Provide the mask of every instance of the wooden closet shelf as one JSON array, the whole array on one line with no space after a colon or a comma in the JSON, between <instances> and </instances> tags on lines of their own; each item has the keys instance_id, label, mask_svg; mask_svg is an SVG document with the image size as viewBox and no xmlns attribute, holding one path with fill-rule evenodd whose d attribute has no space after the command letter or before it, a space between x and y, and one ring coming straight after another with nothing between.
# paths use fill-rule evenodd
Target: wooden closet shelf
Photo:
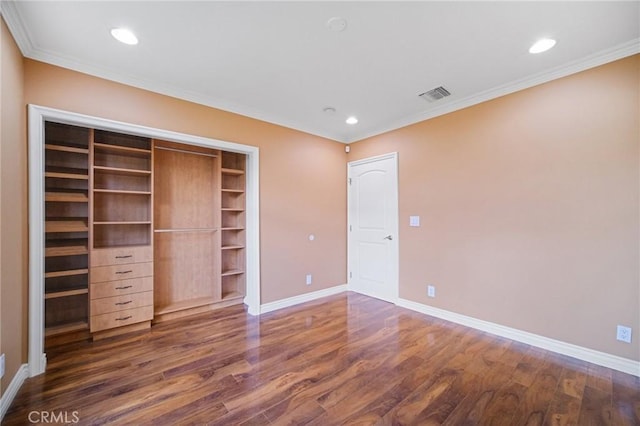
<instances>
[{"instance_id":1,"label":"wooden closet shelf","mask_svg":"<svg viewBox=\"0 0 640 426\"><path fill-rule=\"evenodd\" d=\"M151 191L141 191L123 190L101 189L94 189L93 192L96 193L102 193L121 194L125 194L144 195L151 195Z\"/></svg>"},{"instance_id":2,"label":"wooden closet shelf","mask_svg":"<svg viewBox=\"0 0 640 426\"><path fill-rule=\"evenodd\" d=\"M124 249L137 247L144 246L149 246L149 243L140 242L136 241L131 243L122 242L118 242L117 244L94 243L94 247L92 249L98 250L113 249Z\"/></svg>"},{"instance_id":3,"label":"wooden closet shelf","mask_svg":"<svg viewBox=\"0 0 640 426\"><path fill-rule=\"evenodd\" d=\"M45 149L48 150L52 150L71 153L86 154L90 153L89 152L88 148L81 148L69 146L52 144L45 144Z\"/></svg>"},{"instance_id":4,"label":"wooden closet shelf","mask_svg":"<svg viewBox=\"0 0 640 426\"><path fill-rule=\"evenodd\" d=\"M227 250L242 249L246 247L243 245L226 245L228 246L223 246L222 245L221 250Z\"/></svg>"},{"instance_id":5,"label":"wooden closet shelf","mask_svg":"<svg viewBox=\"0 0 640 426\"><path fill-rule=\"evenodd\" d=\"M50 202L70 202L87 203L89 200L88 195L84 192L45 192L45 201Z\"/></svg>"},{"instance_id":6,"label":"wooden closet shelf","mask_svg":"<svg viewBox=\"0 0 640 426\"><path fill-rule=\"evenodd\" d=\"M147 157L151 155L151 150L136 148L129 147L118 145L114 145L99 143L94 143L94 149L95 151L119 153L125 153L128 155L140 156Z\"/></svg>"},{"instance_id":7,"label":"wooden closet shelf","mask_svg":"<svg viewBox=\"0 0 640 426\"><path fill-rule=\"evenodd\" d=\"M87 174L78 173L56 172L45 172L44 176L47 178L71 179L82 180L88 180L88 177L89 178Z\"/></svg>"},{"instance_id":8,"label":"wooden closet shelf","mask_svg":"<svg viewBox=\"0 0 640 426\"><path fill-rule=\"evenodd\" d=\"M165 233L186 232L215 232L219 230L216 228L187 228L179 229L175 228L177 229L155 229L154 232L159 233Z\"/></svg>"},{"instance_id":9,"label":"wooden closet shelf","mask_svg":"<svg viewBox=\"0 0 640 426\"><path fill-rule=\"evenodd\" d=\"M72 289L63 291L49 292L45 293L45 299L49 299L65 297L86 294L88 294L88 289L86 288L80 288L76 289Z\"/></svg>"},{"instance_id":10,"label":"wooden closet shelf","mask_svg":"<svg viewBox=\"0 0 640 426\"><path fill-rule=\"evenodd\" d=\"M60 233L79 232L83 232L88 231L87 219L80 219L70 218L69 220L65 220L45 221L45 233Z\"/></svg>"},{"instance_id":11,"label":"wooden closet shelf","mask_svg":"<svg viewBox=\"0 0 640 426\"><path fill-rule=\"evenodd\" d=\"M245 192L243 189L234 189L222 188L221 190L222 192L235 193L241 194Z\"/></svg>"},{"instance_id":12,"label":"wooden closet shelf","mask_svg":"<svg viewBox=\"0 0 640 426\"><path fill-rule=\"evenodd\" d=\"M62 245L58 246L48 247L45 248L45 257L51 257L68 256L77 255L88 254L88 246L86 242L85 243L79 244Z\"/></svg>"},{"instance_id":13,"label":"wooden closet shelf","mask_svg":"<svg viewBox=\"0 0 640 426\"><path fill-rule=\"evenodd\" d=\"M132 176L141 175L151 175L151 171L149 170L132 169L120 168L101 166L94 166L93 168L95 173L100 173L116 175Z\"/></svg>"},{"instance_id":14,"label":"wooden closet shelf","mask_svg":"<svg viewBox=\"0 0 640 426\"><path fill-rule=\"evenodd\" d=\"M241 175L245 174L245 171L244 170L234 169L222 168L221 170L222 174L233 175Z\"/></svg>"},{"instance_id":15,"label":"wooden closet shelf","mask_svg":"<svg viewBox=\"0 0 640 426\"><path fill-rule=\"evenodd\" d=\"M230 270L222 271L221 276L227 276L243 274L244 272L244 270L236 269L232 269Z\"/></svg>"},{"instance_id":16,"label":"wooden closet shelf","mask_svg":"<svg viewBox=\"0 0 640 426\"><path fill-rule=\"evenodd\" d=\"M236 299L244 297L242 293L238 292L230 292L228 293L223 293L222 298L223 300L227 300Z\"/></svg>"},{"instance_id":17,"label":"wooden closet shelf","mask_svg":"<svg viewBox=\"0 0 640 426\"><path fill-rule=\"evenodd\" d=\"M76 322L65 324L45 328L45 336L48 337L75 331L88 330L89 328L88 322L80 321L82 322Z\"/></svg>"},{"instance_id":18,"label":"wooden closet shelf","mask_svg":"<svg viewBox=\"0 0 640 426\"><path fill-rule=\"evenodd\" d=\"M243 208L221 208L221 211L236 212L242 212L246 210Z\"/></svg>"},{"instance_id":19,"label":"wooden closet shelf","mask_svg":"<svg viewBox=\"0 0 640 426\"><path fill-rule=\"evenodd\" d=\"M68 270L52 272L45 273L45 278L53 278L79 275L88 274L88 269L75 269L73 270Z\"/></svg>"},{"instance_id":20,"label":"wooden closet shelf","mask_svg":"<svg viewBox=\"0 0 640 426\"><path fill-rule=\"evenodd\" d=\"M88 169L84 168L61 167L51 166L46 166L45 173L45 177L61 177L58 175L65 175L67 176L72 175L76 175L80 177L74 178L66 177L72 179L88 179Z\"/></svg>"},{"instance_id":21,"label":"wooden closet shelf","mask_svg":"<svg viewBox=\"0 0 640 426\"><path fill-rule=\"evenodd\" d=\"M243 227L222 227L224 228L219 228L223 231L240 231L246 229Z\"/></svg>"},{"instance_id":22,"label":"wooden closet shelf","mask_svg":"<svg viewBox=\"0 0 640 426\"><path fill-rule=\"evenodd\" d=\"M185 154L198 155L199 155L212 158L217 158L218 156L219 155L208 152L204 152L196 150L186 149L182 149L164 146L163 146L156 144L155 147L156 150L163 150L181 153Z\"/></svg>"},{"instance_id":23,"label":"wooden closet shelf","mask_svg":"<svg viewBox=\"0 0 640 426\"><path fill-rule=\"evenodd\" d=\"M152 221L106 221L104 222L93 222L94 225L150 225Z\"/></svg>"},{"instance_id":24,"label":"wooden closet shelf","mask_svg":"<svg viewBox=\"0 0 640 426\"><path fill-rule=\"evenodd\" d=\"M203 297L194 299L174 303L166 306L155 306L155 315L161 315L188 309L204 306L215 303L219 300L213 297Z\"/></svg>"}]
</instances>

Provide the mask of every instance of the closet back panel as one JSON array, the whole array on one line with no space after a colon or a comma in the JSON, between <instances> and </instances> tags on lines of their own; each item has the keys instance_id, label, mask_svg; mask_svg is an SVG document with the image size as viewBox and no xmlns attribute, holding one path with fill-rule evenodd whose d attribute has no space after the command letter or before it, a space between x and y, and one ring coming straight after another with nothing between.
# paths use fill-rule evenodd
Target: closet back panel
<instances>
[{"instance_id":1,"label":"closet back panel","mask_svg":"<svg viewBox=\"0 0 640 426\"><path fill-rule=\"evenodd\" d=\"M215 157L193 153L156 149L154 155L155 168L154 185L155 196L154 205L155 229L212 229L216 227L217 210L215 205L216 189Z\"/></svg>"},{"instance_id":2,"label":"closet back panel","mask_svg":"<svg viewBox=\"0 0 640 426\"><path fill-rule=\"evenodd\" d=\"M151 222L151 217L149 195L143 194L109 193L96 192L94 195L94 222Z\"/></svg>"},{"instance_id":3,"label":"closet back panel","mask_svg":"<svg viewBox=\"0 0 640 426\"><path fill-rule=\"evenodd\" d=\"M161 232L155 233L154 290L155 305L156 309L161 309L191 300L204 298L219 299L219 265L217 265L215 231L187 231L185 232Z\"/></svg>"}]
</instances>

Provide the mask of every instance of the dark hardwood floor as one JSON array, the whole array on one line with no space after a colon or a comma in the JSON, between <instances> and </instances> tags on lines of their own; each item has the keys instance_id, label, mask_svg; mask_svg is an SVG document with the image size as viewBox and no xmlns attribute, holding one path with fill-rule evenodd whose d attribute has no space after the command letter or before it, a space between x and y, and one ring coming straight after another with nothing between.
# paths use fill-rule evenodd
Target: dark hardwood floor
<instances>
[{"instance_id":1,"label":"dark hardwood floor","mask_svg":"<svg viewBox=\"0 0 640 426\"><path fill-rule=\"evenodd\" d=\"M24 425L43 416L59 416L66 413L68 421L78 420L77 424L160 425L207 424L226 425L335 425L339 424L422 425L440 424L453 425L640 425L640 379L629 375L416 313L381 301L352 293L345 294L251 318L240 305L207 314L155 325L151 331L94 342L83 342L49 350L47 373L26 381L5 417L3 425Z\"/></svg>"}]
</instances>

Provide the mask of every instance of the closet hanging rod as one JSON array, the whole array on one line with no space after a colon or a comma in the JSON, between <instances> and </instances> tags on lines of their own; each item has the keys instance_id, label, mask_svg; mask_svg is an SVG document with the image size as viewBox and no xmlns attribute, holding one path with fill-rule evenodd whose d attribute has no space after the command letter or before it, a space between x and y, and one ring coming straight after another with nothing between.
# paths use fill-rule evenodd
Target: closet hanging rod
<instances>
[{"instance_id":1,"label":"closet hanging rod","mask_svg":"<svg viewBox=\"0 0 640 426\"><path fill-rule=\"evenodd\" d=\"M185 150L173 148L159 146L155 146L156 149L183 153L192 154L210 157L217 158L218 156L219 155L205 153L194 151Z\"/></svg>"},{"instance_id":2,"label":"closet hanging rod","mask_svg":"<svg viewBox=\"0 0 640 426\"><path fill-rule=\"evenodd\" d=\"M178 229L158 229L154 230L154 232L159 233L163 233L184 232L214 232L218 231L218 228L182 228Z\"/></svg>"}]
</instances>

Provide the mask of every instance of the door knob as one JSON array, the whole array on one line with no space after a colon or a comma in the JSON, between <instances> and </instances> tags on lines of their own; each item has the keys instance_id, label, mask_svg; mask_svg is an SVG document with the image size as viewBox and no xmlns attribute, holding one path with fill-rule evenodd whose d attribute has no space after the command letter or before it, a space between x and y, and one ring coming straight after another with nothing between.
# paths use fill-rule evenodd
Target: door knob
<instances>
[{"instance_id":1,"label":"door knob","mask_svg":"<svg viewBox=\"0 0 640 426\"><path fill-rule=\"evenodd\" d=\"M394 239L392 237L392 235L389 235L385 237L383 238L385 239L390 240Z\"/></svg>"}]
</instances>

